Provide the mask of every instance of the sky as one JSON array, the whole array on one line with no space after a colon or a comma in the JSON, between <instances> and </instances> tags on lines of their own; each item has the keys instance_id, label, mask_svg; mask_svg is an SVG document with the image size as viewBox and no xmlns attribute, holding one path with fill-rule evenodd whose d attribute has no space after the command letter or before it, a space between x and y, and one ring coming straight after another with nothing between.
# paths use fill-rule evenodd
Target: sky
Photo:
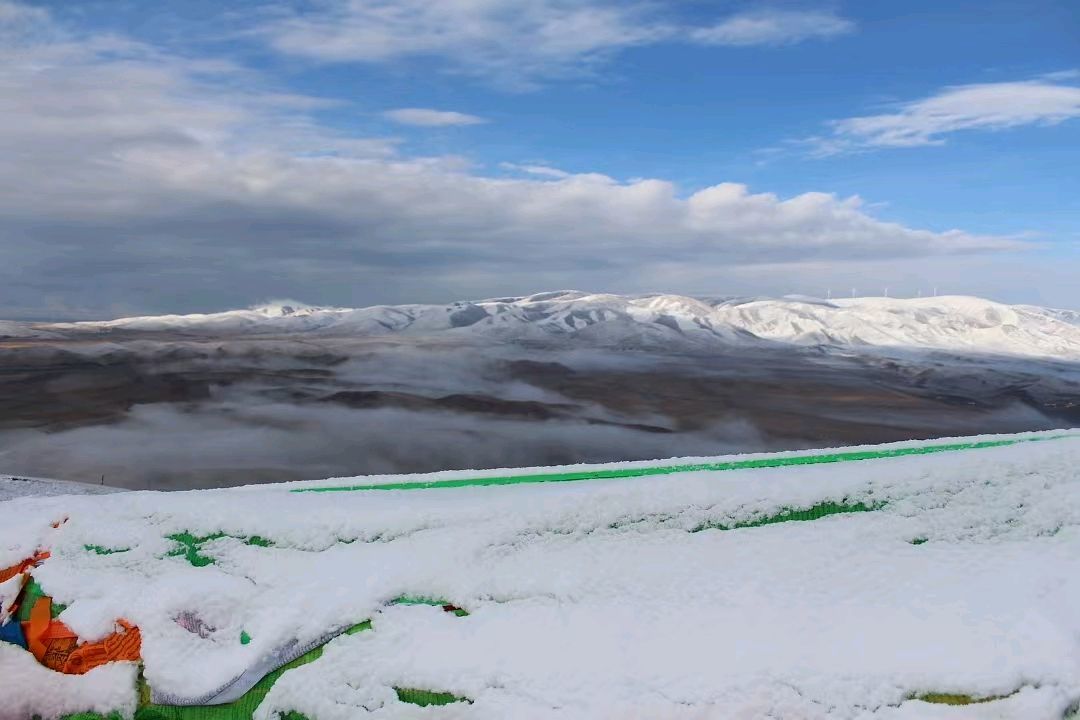
<instances>
[{"instance_id":1,"label":"sky","mask_svg":"<svg viewBox=\"0 0 1080 720\"><path fill-rule=\"evenodd\" d=\"M853 2L525 0L307 0L139 2L135 0L0 1L0 318L72 319L239 308L279 297L338 307L476 299L560 289L700 295L864 295L973 294L1009 302L1080 308L1080 5L1072 0Z\"/></svg>"}]
</instances>

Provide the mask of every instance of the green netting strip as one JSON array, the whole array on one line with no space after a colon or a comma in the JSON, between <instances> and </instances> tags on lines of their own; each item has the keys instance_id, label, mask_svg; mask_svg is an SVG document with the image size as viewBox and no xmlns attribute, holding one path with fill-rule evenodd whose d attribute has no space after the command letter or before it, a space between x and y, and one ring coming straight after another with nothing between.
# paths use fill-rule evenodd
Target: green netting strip
<instances>
[{"instance_id":1,"label":"green netting strip","mask_svg":"<svg viewBox=\"0 0 1080 720\"><path fill-rule=\"evenodd\" d=\"M1066 434L1049 436L1030 437L873 450L843 452L826 454L794 455L709 463L645 467L524 475L465 478L458 479L358 485L296 488L291 493L384 490L406 490L506 485L605 479L617 479L690 472L754 469L857 461L1009 446L1027 442L1043 441L1077 436Z\"/></svg>"},{"instance_id":2,"label":"green netting strip","mask_svg":"<svg viewBox=\"0 0 1080 720\"><path fill-rule=\"evenodd\" d=\"M150 702L150 689L140 675L138 688L139 696L139 707L135 715L135 720L249 720L276 681L287 671L311 662L321 657L325 645L315 648L269 673L240 698L231 703L207 706L175 706L157 705ZM448 704L455 702L471 702L471 700L446 693L407 688L395 688L401 701L423 706ZM413 596L402 596L389 603L405 605L430 605L454 608L454 614L461 616L469 614L444 600ZM105 716L94 713L80 713L66 716L61 720L119 720L119 715L115 713ZM345 629L344 634L352 635L372 628L371 620L367 620ZM279 713L279 720L307 720L300 712Z\"/></svg>"},{"instance_id":3,"label":"green netting strip","mask_svg":"<svg viewBox=\"0 0 1080 720\"><path fill-rule=\"evenodd\" d=\"M454 703L473 703L470 699L447 692L440 692L409 688L393 687L399 701L423 707L435 705L446 705ZM1007 698L1012 695L977 697L965 694L932 692L915 696L914 699L933 704L960 706L986 703ZM135 720L160 720L175 717L181 717L185 720L215 720L219 717L227 717L231 720L250 720L251 714L242 716L232 715L226 716L189 714L194 710L210 710L215 708L168 708L190 712L181 716L164 715L151 708L142 708L135 714ZM89 712L65 715L61 720L124 720L119 712L115 712L105 715ZM308 720L307 716L295 711L277 714L277 720ZM39 716L34 716L33 720L40 720Z\"/></svg>"},{"instance_id":4,"label":"green netting strip","mask_svg":"<svg viewBox=\"0 0 1080 720\"><path fill-rule=\"evenodd\" d=\"M423 707L434 705L446 705L454 703L472 703L470 699L458 696L448 692L441 692L410 688L393 687L400 702L416 705Z\"/></svg>"},{"instance_id":5,"label":"green netting strip","mask_svg":"<svg viewBox=\"0 0 1080 720\"><path fill-rule=\"evenodd\" d=\"M953 705L967 705L987 702L997 698L984 698L976 699L971 696L963 694L933 693L916 696L915 699L934 704Z\"/></svg>"},{"instance_id":6,"label":"green netting strip","mask_svg":"<svg viewBox=\"0 0 1080 720\"><path fill-rule=\"evenodd\" d=\"M182 556L192 565L196 567L202 567L214 563L214 558L200 554L201 546L207 542L221 538L225 536L224 532L219 532L204 536L196 536L188 532L182 532L169 535L166 537L180 545L166 554L167 557Z\"/></svg>"},{"instance_id":7,"label":"green netting strip","mask_svg":"<svg viewBox=\"0 0 1080 720\"><path fill-rule=\"evenodd\" d=\"M464 617L470 615L467 611L444 599L440 599L414 596L401 596L388 603L391 605L424 605L440 607L458 617Z\"/></svg>"},{"instance_id":8,"label":"green netting strip","mask_svg":"<svg viewBox=\"0 0 1080 720\"><path fill-rule=\"evenodd\" d=\"M965 694L932 692L914 696L914 699L933 704L951 705L958 706L986 703L1004 699L1017 694L1021 690L1017 690L1009 694L977 697Z\"/></svg>"},{"instance_id":9,"label":"green netting strip","mask_svg":"<svg viewBox=\"0 0 1080 720\"><path fill-rule=\"evenodd\" d=\"M114 549L92 544L84 544L84 549L99 555L106 555L126 552L130 550L130 548L118 548Z\"/></svg>"},{"instance_id":10,"label":"green netting strip","mask_svg":"<svg viewBox=\"0 0 1080 720\"><path fill-rule=\"evenodd\" d=\"M202 546L209 542L226 537L230 537L241 541L248 545L263 547L273 547L273 541L259 536L239 536L218 532L202 536L198 536L186 531L165 536L177 543L178 547L166 553L166 557L173 557L182 556L192 565L196 567L203 567L216 562L212 557L202 554ZM86 546L89 550L92 546Z\"/></svg>"},{"instance_id":11,"label":"green netting strip","mask_svg":"<svg viewBox=\"0 0 1080 720\"><path fill-rule=\"evenodd\" d=\"M239 699L230 703L207 706L169 706L150 704L145 704L136 712L135 720L250 720L254 712L276 681L288 670L307 664L321 657L324 646L320 646L298 657L268 674ZM344 634L353 634L371 629L371 621L365 621L347 629Z\"/></svg>"},{"instance_id":12,"label":"green netting strip","mask_svg":"<svg viewBox=\"0 0 1080 720\"><path fill-rule=\"evenodd\" d=\"M884 502L871 503L859 502L850 503L846 502L826 501L807 508L786 508L774 514L754 518L747 520L727 523L716 521L706 521L693 528L689 532L698 532L711 529L720 530L728 530L759 527L778 523L816 520L831 515L851 513L870 512L881 509L885 506Z\"/></svg>"},{"instance_id":13,"label":"green netting strip","mask_svg":"<svg viewBox=\"0 0 1080 720\"><path fill-rule=\"evenodd\" d=\"M45 594L43 590L36 580L31 577L25 585L19 599L19 606L16 616L19 621L24 622L29 621L32 608L39 598ZM66 605L53 602L51 605L51 617L55 618L66 609Z\"/></svg>"}]
</instances>

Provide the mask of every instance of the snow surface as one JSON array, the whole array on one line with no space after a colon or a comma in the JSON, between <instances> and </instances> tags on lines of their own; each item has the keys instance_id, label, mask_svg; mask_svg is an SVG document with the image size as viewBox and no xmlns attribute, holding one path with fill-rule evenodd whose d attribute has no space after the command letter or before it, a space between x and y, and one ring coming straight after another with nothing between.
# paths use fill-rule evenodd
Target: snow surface
<instances>
[{"instance_id":1,"label":"snow surface","mask_svg":"<svg viewBox=\"0 0 1080 720\"><path fill-rule=\"evenodd\" d=\"M123 489L100 485L71 481L19 476L10 476L0 475L0 501L23 497L79 494L104 494L124 491Z\"/></svg>"},{"instance_id":2,"label":"snow surface","mask_svg":"<svg viewBox=\"0 0 1080 720\"><path fill-rule=\"evenodd\" d=\"M136 699L132 691L137 677L138 668L135 662L118 662L100 666L83 675L67 675L51 671L38 663L31 654L14 645L0 642L0 720L26 720L35 716L50 718L81 712L96 712L104 715L111 712L119 712L125 717L130 717L136 709Z\"/></svg>"},{"instance_id":3,"label":"snow surface","mask_svg":"<svg viewBox=\"0 0 1080 720\"><path fill-rule=\"evenodd\" d=\"M102 637L123 617L142 628L146 678L155 691L194 698L217 689L293 640L302 644L370 617L374 629L333 639L319 661L284 673L260 707L257 718L296 709L314 720L357 718L1002 718L1059 720L1080 697L1080 433L1065 438L1003 447L847 463L576 482L421 490L293 493L298 488L357 484L357 479L174 493L147 492L16 499L0 504L0 567L44 547L53 554L34 574L55 601L69 605L60 618L85 639ZM9 650L0 647L0 679L17 672L19 681L3 688L19 709L54 718L55 675L36 671ZM827 501L883 505L880 509L744 529L691 531L706 521L726 525ZM73 680L87 706L113 701L126 712L118 670ZM426 710L397 701L394 686L447 691L474 701ZM197 568L173 552L170 533L228 534L199 548L216 562ZM932 705L913 698L928 691L1005 698L959 709ZM459 618L434 607L391 605L401 595L446 599L471 613ZM200 618L200 633L176 621L181 615ZM434 473L422 479L473 477L485 473ZM269 548L243 540L255 536L273 541ZM120 551L97 554L87 546Z\"/></svg>"},{"instance_id":4,"label":"snow surface","mask_svg":"<svg viewBox=\"0 0 1080 720\"><path fill-rule=\"evenodd\" d=\"M135 711L135 696L132 691L138 672L137 663L111 663L95 668L84 675L67 675L56 673L40 664L30 653L9 643L0 642L0 720L26 720L33 717L54 718L79 712L98 712L101 716L117 710L123 717L131 717Z\"/></svg>"},{"instance_id":5,"label":"snow surface","mask_svg":"<svg viewBox=\"0 0 1080 720\"><path fill-rule=\"evenodd\" d=\"M312 307L286 300L250 309L210 314L128 318L111 321L29 325L5 323L10 334L60 336L128 332L240 334L328 333L353 336L445 333L453 337L496 339L545 339L574 338L575 342L637 346L678 342L714 347L758 345L776 343L856 349L906 349L1080 359L1080 313L1025 305L1007 305L973 297L941 297L914 299L863 298L826 301L798 296L782 298L741 298L705 300L673 295L625 296L564 291L441 305L378 306L359 309Z\"/></svg>"}]
</instances>

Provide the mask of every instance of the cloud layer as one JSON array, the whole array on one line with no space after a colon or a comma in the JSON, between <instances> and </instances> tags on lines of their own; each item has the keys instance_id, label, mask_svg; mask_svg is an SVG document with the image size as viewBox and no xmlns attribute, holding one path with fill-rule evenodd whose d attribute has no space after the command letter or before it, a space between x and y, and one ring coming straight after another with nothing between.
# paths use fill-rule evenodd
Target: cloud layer
<instances>
[{"instance_id":1,"label":"cloud layer","mask_svg":"<svg viewBox=\"0 0 1080 720\"><path fill-rule=\"evenodd\" d=\"M263 28L263 33L277 50L325 62L385 62L409 58L439 58L454 72L481 77L504 87L527 89L546 79L589 72L622 49L665 42L677 42L735 46L791 44L811 39L827 39L853 31L856 24L829 11L759 10L719 18L714 24L688 25L660 10L664 6L645 2L610 2L606 0L420 0L330 0L311 10L281 18Z\"/></svg>"},{"instance_id":2,"label":"cloud layer","mask_svg":"<svg viewBox=\"0 0 1080 720\"><path fill-rule=\"evenodd\" d=\"M1018 241L958 231L936 232L880 221L861 208L859 200L812 192L785 199L728 182L687 194L663 179L618 180L601 175L549 171L516 178L474 167L459 157L403 157L393 139L343 134L320 125L311 114L327 105L325 100L277 92L248 71L220 62L172 57L153 48L113 37L72 38L35 31L0 47L0 177L1 302L10 316L96 316L243 306L264 296L294 296L318 303L356 306L380 302L438 301L571 286L626 291L689 287L687 279L716 288L730 268L764 263L909 258L1019 248Z\"/></svg>"}]
</instances>

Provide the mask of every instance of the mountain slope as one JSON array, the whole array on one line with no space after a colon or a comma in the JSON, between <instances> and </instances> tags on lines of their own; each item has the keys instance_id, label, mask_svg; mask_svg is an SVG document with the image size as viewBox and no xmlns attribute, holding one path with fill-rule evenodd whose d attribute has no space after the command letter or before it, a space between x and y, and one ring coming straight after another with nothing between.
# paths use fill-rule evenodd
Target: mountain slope
<instances>
[{"instance_id":1,"label":"mountain slope","mask_svg":"<svg viewBox=\"0 0 1080 720\"><path fill-rule=\"evenodd\" d=\"M705 300L673 295L625 296L566 291L443 305L376 306L358 309L310 307L290 302L214 314L125 318L111 321L32 325L8 322L1 329L11 335L105 335L118 332L229 335L267 335L305 333L358 336L443 334L457 339L558 341L572 338L579 344L632 347L684 345L719 348L784 344L855 349L920 350L1080 359L1080 313L1025 305L1012 306L972 297L944 297L913 299L865 298L826 301L807 298L736 298Z\"/></svg>"}]
</instances>

